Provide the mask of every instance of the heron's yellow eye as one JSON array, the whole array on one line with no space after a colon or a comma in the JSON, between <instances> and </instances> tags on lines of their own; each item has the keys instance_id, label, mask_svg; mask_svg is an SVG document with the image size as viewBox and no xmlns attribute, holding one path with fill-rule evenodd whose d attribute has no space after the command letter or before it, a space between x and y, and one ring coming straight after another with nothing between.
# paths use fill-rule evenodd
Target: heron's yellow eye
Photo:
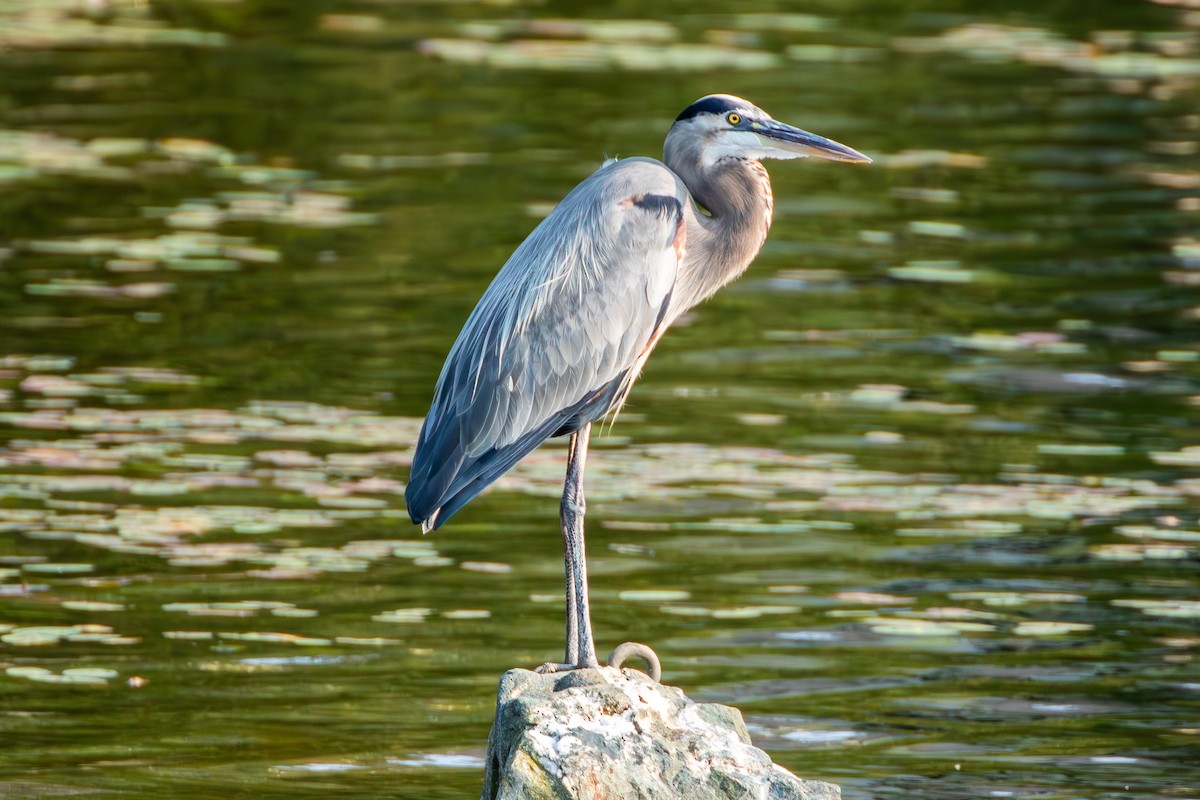
<instances>
[{"instance_id":1,"label":"heron's yellow eye","mask_svg":"<svg viewBox=\"0 0 1200 800\"><path fill-rule=\"evenodd\" d=\"M734 112L730 112L726 117L727 122L731 125L736 126L742 121L740 115Z\"/></svg>"}]
</instances>

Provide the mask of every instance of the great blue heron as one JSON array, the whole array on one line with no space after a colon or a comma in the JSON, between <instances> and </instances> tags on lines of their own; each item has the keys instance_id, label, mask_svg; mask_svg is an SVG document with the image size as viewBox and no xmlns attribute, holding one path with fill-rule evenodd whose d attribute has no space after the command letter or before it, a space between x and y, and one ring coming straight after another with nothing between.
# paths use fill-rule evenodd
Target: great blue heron
<instances>
[{"instance_id":1,"label":"great blue heron","mask_svg":"<svg viewBox=\"0 0 1200 800\"><path fill-rule=\"evenodd\" d=\"M565 485L560 510L566 569L567 633L565 669L597 666L589 613L584 543L583 473L592 423L619 410L656 342L680 315L741 275L763 246L772 220L773 200L769 177L760 160L811 157L869 164L870 158L844 145L776 121L748 101L729 95L708 95L685 108L666 133L664 163L646 157L609 161L570 192L513 253L476 305L448 355L416 447L405 495L410 517L427 532L434 530L546 439L570 434Z\"/></svg>"}]
</instances>

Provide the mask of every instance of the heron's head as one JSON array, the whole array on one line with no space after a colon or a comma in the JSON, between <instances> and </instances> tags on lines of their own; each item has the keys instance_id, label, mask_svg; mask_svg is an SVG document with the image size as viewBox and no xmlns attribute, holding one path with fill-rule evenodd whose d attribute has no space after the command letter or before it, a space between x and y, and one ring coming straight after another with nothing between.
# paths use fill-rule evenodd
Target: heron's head
<instances>
[{"instance_id":1,"label":"heron's head","mask_svg":"<svg viewBox=\"0 0 1200 800\"><path fill-rule=\"evenodd\" d=\"M856 163L871 163L869 157L847 146L823 137L777 121L764 111L745 100L731 95L715 94L701 98L683 110L676 119L667 136L665 147L667 162L671 163L673 156L688 153L703 166L711 167L724 158L755 159L789 159L809 157Z\"/></svg>"}]
</instances>

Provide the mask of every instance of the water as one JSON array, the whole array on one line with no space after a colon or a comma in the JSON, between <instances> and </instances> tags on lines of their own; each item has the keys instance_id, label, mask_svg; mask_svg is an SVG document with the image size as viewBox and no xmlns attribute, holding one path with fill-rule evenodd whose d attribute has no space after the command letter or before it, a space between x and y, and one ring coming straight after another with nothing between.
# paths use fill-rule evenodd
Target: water
<instances>
[{"instance_id":1,"label":"water","mask_svg":"<svg viewBox=\"0 0 1200 800\"><path fill-rule=\"evenodd\" d=\"M799 775L839 782L848 798L1200 797L1197 546L1200 272L1197 86L1200 16L1188 3L829 5L798 13L733 13L719 4L676 6L651 25L612 10L494 4L96 3L20 0L0 8L0 643L0 795L43 798L106 791L125 797L465 797L477 791L499 673L557 657L563 630L556 506L565 450L547 445L435 536L422 539L405 519L401 494L413 441L444 354L482 288L539 217L605 155L655 154L677 109L712 90L744 94L779 117L877 156L872 168L806 162L772 165L778 212L770 242L747 277L695 312L662 342L619 421L595 442L588 478L594 617L601 651L630 638L655 645L669 681L695 697L741 706L757 742Z\"/></svg>"}]
</instances>

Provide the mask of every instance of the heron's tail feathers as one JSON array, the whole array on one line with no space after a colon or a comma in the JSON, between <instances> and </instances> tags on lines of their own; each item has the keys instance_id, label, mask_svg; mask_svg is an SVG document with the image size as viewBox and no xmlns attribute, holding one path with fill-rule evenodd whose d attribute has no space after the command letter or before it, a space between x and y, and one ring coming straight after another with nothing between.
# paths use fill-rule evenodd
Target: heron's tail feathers
<instances>
[{"instance_id":1,"label":"heron's tail feathers","mask_svg":"<svg viewBox=\"0 0 1200 800\"><path fill-rule=\"evenodd\" d=\"M510 443L474 456L468 455L463 439L460 418L449 415L440 418L431 414L422 429L414 455L405 497L410 518L427 533L440 527L472 499L478 495L548 438L569 434L601 417L612 405L617 392L621 391L625 381L623 375L531 428Z\"/></svg>"}]
</instances>

